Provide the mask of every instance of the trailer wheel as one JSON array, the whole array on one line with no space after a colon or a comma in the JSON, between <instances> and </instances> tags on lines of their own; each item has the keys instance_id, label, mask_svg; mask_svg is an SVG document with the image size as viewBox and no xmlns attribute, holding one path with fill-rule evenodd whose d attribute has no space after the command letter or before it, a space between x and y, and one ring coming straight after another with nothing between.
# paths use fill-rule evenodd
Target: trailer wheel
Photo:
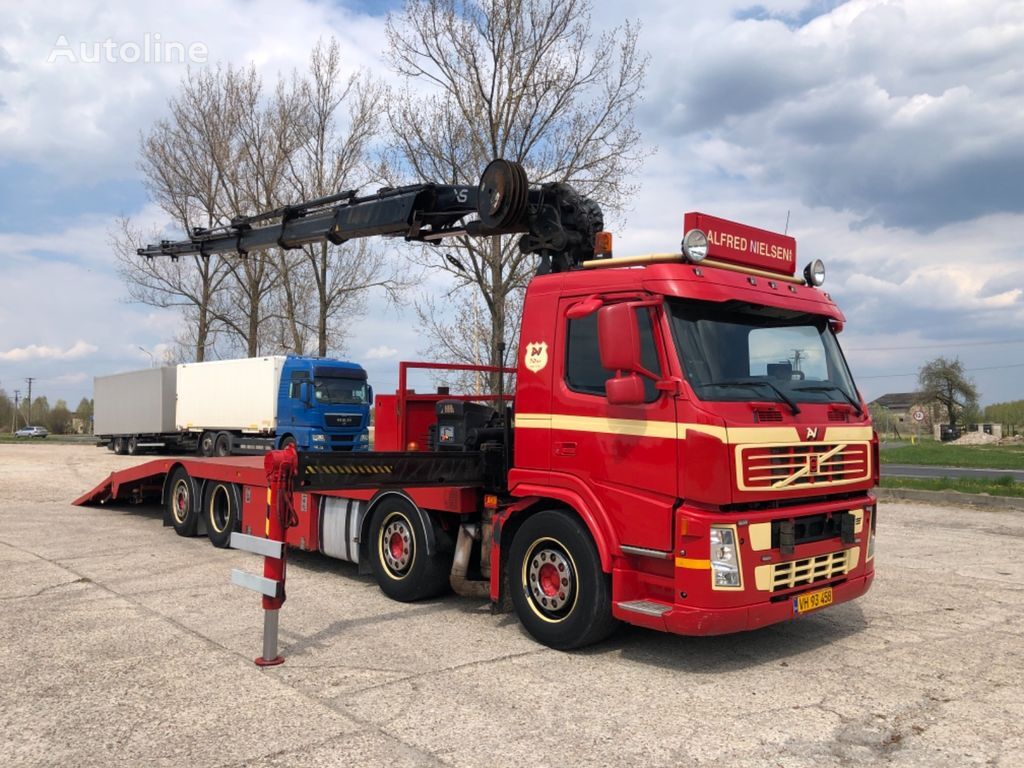
<instances>
[{"instance_id":1,"label":"trailer wheel","mask_svg":"<svg viewBox=\"0 0 1024 768\"><path fill-rule=\"evenodd\" d=\"M183 467L177 467L172 473L169 480L167 501L168 511L172 525L178 535L188 537L195 536L199 517L198 506L199 502L196 484L194 480Z\"/></svg>"},{"instance_id":2,"label":"trailer wheel","mask_svg":"<svg viewBox=\"0 0 1024 768\"><path fill-rule=\"evenodd\" d=\"M125 441L123 437L117 437L113 439L113 450L116 455L124 455L126 452L126 448Z\"/></svg>"},{"instance_id":3,"label":"trailer wheel","mask_svg":"<svg viewBox=\"0 0 1024 768\"><path fill-rule=\"evenodd\" d=\"M220 548L225 548L229 546L232 531L239 530L239 526L241 506L238 486L232 483L221 483L208 483L204 492L203 507L209 539L214 546Z\"/></svg>"},{"instance_id":4,"label":"trailer wheel","mask_svg":"<svg viewBox=\"0 0 1024 768\"><path fill-rule=\"evenodd\" d=\"M211 432L203 432L199 440L198 447L199 454L205 457L211 457L214 455L215 443L215 434Z\"/></svg>"},{"instance_id":5,"label":"trailer wheel","mask_svg":"<svg viewBox=\"0 0 1024 768\"><path fill-rule=\"evenodd\" d=\"M547 510L536 514L525 521L512 542L509 561L513 603L521 623L536 640L553 648L564 650L590 645L608 637L618 625L611 612L611 591L609 577L602 571L599 556L589 532L579 520L564 510Z\"/></svg>"},{"instance_id":6,"label":"trailer wheel","mask_svg":"<svg viewBox=\"0 0 1024 768\"><path fill-rule=\"evenodd\" d=\"M214 454L218 457L223 457L230 456L232 452L231 449L232 443L231 436L226 432L221 432L216 435L215 441Z\"/></svg>"},{"instance_id":7,"label":"trailer wheel","mask_svg":"<svg viewBox=\"0 0 1024 768\"><path fill-rule=\"evenodd\" d=\"M426 534L421 516L409 502L401 498L394 497L385 499L377 505L371 518L369 536L371 568L382 591L391 598L403 602L410 602L438 595L448 589L451 564L450 554L437 553L429 556L426 549Z\"/></svg>"},{"instance_id":8,"label":"trailer wheel","mask_svg":"<svg viewBox=\"0 0 1024 768\"><path fill-rule=\"evenodd\" d=\"M138 455L139 451L138 439L134 436L128 438L127 443L127 454L133 456Z\"/></svg>"}]
</instances>

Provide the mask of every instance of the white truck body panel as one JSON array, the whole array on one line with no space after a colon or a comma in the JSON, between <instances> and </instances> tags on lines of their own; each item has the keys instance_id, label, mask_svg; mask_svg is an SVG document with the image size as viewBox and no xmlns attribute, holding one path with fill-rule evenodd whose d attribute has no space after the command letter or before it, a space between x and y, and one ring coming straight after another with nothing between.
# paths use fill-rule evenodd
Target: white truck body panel
<instances>
[{"instance_id":1,"label":"white truck body panel","mask_svg":"<svg viewBox=\"0 0 1024 768\"><path fill-rule=\"evenodd\" d=\"M267 357L182 364L177 367L177 393L176 428L183 431L219 430L240 431L246 433L268 433L276 430L278 398L282 369L286 359L283 355Z\"/></svg>"},{"instance_id":2,"label":"white truck body panel","mask_svg":"<svg viewBox=\"0 0 1024 768\"><path fill-rule=\"evenodd\" d=\"M175 391L176 367L168 366L94 377L94 434L99 435L156 435L175 432L176 428L175 419L176 406Z\"/></svg>"}]
</instances>

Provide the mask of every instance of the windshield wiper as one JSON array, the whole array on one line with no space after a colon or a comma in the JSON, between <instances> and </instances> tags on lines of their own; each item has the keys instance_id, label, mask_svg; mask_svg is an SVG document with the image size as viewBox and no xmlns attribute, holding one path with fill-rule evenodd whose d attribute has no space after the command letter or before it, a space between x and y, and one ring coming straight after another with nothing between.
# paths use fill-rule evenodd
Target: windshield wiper
<instances>
[{"instance_id":1,"label":"windshield wiper","mask_svg":"<svg viewBox=\"0 0 1024 768\"><path fill-rule=\"evenodd\" d=\"M740 386L745 387L766 386L773 390L784 403L790 408L793 415L799 414L800 410L796 403L771 381L754 379L731 379L712 382L702 385L703 387L716 386Z\"/></svg>"},{"instance_id":2,"label":"windshield wiper","mask_svg":"<svg viewBox=\"0 0 1024 768\"><path fill-rule=\"evenodd\" d=\"M844 389L838 385L822 383L808 386L793 386L794 390L815 392L836 391L840 393L844 398L855 410L858 416L863 416L863 411L861 405Z\"/></svg>"}]
</instances>

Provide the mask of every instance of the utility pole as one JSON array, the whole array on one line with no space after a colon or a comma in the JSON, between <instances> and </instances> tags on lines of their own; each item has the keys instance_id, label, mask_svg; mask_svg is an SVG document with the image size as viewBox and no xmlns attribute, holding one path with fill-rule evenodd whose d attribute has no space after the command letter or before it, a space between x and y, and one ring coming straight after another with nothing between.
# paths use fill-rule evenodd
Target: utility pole
<instances>
[{"instance_id":1,"label":"utility pole","mask_svg":"<svg viewBox=\"0 0 1024 768\"><path fill-rule=\"evenodd\" d=\"M18 408L20 401L20 390L14 390L14 411L12 415L12 434L17 428L17 424Z\"/></svg>"},{"instance_id":2,"label":"utility pole","mask_svg":"<svg viewBox=\"0 0 1024 768\"><path fill-rule=\"evenodd\" d=\"M34 377L29 377L25 379L28 385L28 418L27 425L31 425L32 419L32 384L35 379Z\"/></svg>"}]
</instances>

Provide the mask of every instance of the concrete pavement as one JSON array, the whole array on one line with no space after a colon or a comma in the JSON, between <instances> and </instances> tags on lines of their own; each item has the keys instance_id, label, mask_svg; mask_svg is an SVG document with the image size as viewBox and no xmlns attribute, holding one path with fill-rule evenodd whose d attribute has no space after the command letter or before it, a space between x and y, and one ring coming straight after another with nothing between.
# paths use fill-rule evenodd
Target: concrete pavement
<instances>
[{"instance_id":1,"label":"concrete pavement","mask_svg":"<svg viewBox=\"0 0 1024 768\"><path fill-rule=\"evenodd\" d=\"M68 502L114 467L136 462L88 446L0 446L0 650L0 765L324 766L329 765L454 766L637 765L651 766L1018 765L1024 760L1024 515L893 503L881 507L876 585L865 598L773 628L723 638L682 638L628 627L601 646L567 655L534 644L512 615L493 616L482 602L451 597L411 605L391 602L352 566L313 555L296 555L289 564L288 601L281 614L283 666L260 672L252 663L260 648L259 598L227 583L231 567L255 568L258 558L175 536L154 508L71 508Z\"/></svg>"}]
</instances>

